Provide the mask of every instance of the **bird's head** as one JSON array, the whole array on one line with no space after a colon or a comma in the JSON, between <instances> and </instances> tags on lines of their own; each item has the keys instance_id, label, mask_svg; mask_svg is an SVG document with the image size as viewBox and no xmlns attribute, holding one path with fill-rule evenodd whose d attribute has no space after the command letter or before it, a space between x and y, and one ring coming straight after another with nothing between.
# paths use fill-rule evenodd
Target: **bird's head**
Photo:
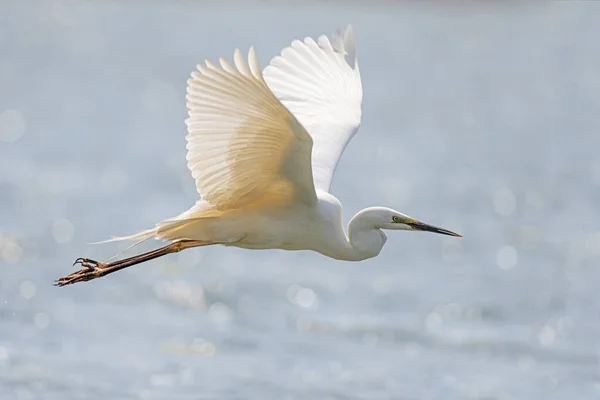
<instances>
[{"instance_id":1,"label":"bird's head","mask_svg":"<svg viewBox=\"0 0 600 400\"><path fill-rule=\"evenodd\" d=\"M462 237L461 235L448 230L424 223L390 208L380 207L373 207L362 211L367 215L365 215L373 224L377 229L398 230L423 231L432 232L451 236Z\"/></svg>"}]
</instances>

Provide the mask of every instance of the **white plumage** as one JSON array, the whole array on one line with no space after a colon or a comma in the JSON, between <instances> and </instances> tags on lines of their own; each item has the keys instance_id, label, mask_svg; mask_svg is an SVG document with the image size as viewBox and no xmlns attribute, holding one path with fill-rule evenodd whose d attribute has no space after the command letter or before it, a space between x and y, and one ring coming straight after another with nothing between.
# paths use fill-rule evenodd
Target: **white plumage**
<instances>
[{"instance_id":1,"label":"white plumage","mask_svg":"<svg viewBox=\"0 0 600 400\"><path fill-rule=\"evenodd\" d=\"M239 50L234 51L233 64L222 58L217 65L207 61L191 74L187 88L187 163L201 198L192 208L174 218L160 222L154 228L129 236L110 240L145 240L153 237L173 242L161 249L122 260L102 263L83 258L76 260L85 268L58 280L58 286L93 279L135 264L191 247L218 244L254 249L313 250L335 259L360 260L376 256L387 241L382 229L405 230L423 230L456 236L461 235L425 224L389 208L373 207L362 210L353 217L346 233L343 226L341 203L329 192L336 167L345 148L360 126L361 121L362 87L352 28L348 26L344 31L337 30L330 39L323 35L317 39L295 40L261 72L253 46L249 51L247 61Z\"/></svg>"},{"instance_id":2,"label":"white plumage","mask_svg":"<svg viewBox=\"0 0 600 400\"><path fill-rule=\"evenodd\" d=\"M265 83L253 48L249 52L249 64L243 59L239 49L234 54L235 67L221 57L219 67L207 61L205 66L199 65L188 82L187 97L187 106L189 110L187 145L188 150L187 159L199 193L217 210L239 209L253 205L265 206L265 201L272 207L296 201L309 205L316 203L316 195L310 171L311 137L297 120L278 100Z\"/></svg>"},{"instance_id":3,"label":"white plumage","mask_svg":"<svg viewBox=\"0 0 600 400\"><path fill-rule=\"evenodd\" d=\"M324 191L329 191L337 164L347 144L357 131L361 123L362 85L355 50L352 28L350 26L343 32L339 30L335 32L331 41L322 34L316 43L312 38L306 38L303 42L295 39L291 45L283 50L280 56L275 56L264 71L264 78L275 95L294 115L310 134L314 142L312 154L312 172L315 186Z\"/></svg>"}]
</instances>

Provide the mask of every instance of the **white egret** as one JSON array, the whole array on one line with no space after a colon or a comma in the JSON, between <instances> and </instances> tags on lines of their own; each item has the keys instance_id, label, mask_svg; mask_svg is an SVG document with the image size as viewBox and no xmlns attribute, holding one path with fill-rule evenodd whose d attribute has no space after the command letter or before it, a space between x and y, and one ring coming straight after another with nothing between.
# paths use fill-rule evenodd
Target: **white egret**
<instances>
[{"instance_id":1,"label":"white egret","mask_svg":"<svg viewBox=\"0 0 600 400\"><path fill-rule=\"evenodd\" d=\"M384 229L434 232L447 235L461 236L453 232L426 224L390 208L372 206L359 212L350 220L346 234L343 224L341 203L329 191L336 166L346 146L361 124L362 86L355 49L352 27L348 26L344 31L338 29L330 39L323 34L316 41L311 38L294 41L261 72L254 48L250 47L247 62L239 50L234 51L233 64L221 58L218 65L207 61L193 72L187 83L187 163L201 198L191 209L173 218L158 223L154 228L129 236L108 240L145 240L154 238L172 242L162 248L118 261L99 262L84 257L75 261L84 268L57 280L56 284L62 286L101 277L127 267L188 248L218 244L250 249L312 250L335 259L357 261L377 256L386 242Z\"/></svg>"}]
</instances>

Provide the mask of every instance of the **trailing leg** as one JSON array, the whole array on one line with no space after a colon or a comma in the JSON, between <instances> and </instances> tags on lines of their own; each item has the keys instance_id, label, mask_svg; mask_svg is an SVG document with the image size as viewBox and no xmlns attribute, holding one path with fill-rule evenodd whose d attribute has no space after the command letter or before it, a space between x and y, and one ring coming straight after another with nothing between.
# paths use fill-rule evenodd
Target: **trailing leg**
<instances>
[{"instance_id":1,"label":"trailing leg","mask_svg":"<svg viewBox=\"0 0 600 400\"><path fill-rule=\"evenodd\" d=\"M85 258L78 258L73 265L80 264L83 268L69 275L60 278L55 281L55 286L63 286L79 282L87 281L101 277L131 266L138 264L169 254L178 252L188 248L217 244L216 242L208 242L192 240L178 240L158 249L135 256L111 262L100 262Z\"/></svg>"}]
</instances>

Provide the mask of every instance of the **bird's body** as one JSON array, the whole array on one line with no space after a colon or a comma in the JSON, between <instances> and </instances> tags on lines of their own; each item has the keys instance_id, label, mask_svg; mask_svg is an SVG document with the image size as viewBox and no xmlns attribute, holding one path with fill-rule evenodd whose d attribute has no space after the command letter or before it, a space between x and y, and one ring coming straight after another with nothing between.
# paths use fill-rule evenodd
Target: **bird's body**
<instances>
[{"instance_id":1,"label":"bird's body","mask_svg":"<svg viewBox=\"0 0 600 400\"><path fill-rule=\"evenodd\" d=\"M232 214L230 218L224 217L232 222L224 224L232 230L226 233L226 237L241 237L233 245L239 247L249 249L313 250L323 253L338 243L343 243L345 239L341 216L341 207L333 196L324 193L324 199L319 199L315 205L293 204L285 207L238 214Z\"/></svg>"},{"instance_id":2,"label":"bird's body","mask_svg":"<svg viewBox=\"0 0 600 400\"><path fill-rule=\"evenodd\" d=\"M385 242L385 234L374 225L362 228L360 224L361 219L354 219L349 225L350 238L346 233L343 224L341 202L334 196L325 192L317 192L317 202L313 205L307 205L294 203L287 206L268 209L234 211L211 218L204 218L181 228L176 234L186 238L199 241L215 241L227 245L251 249L313 250L331 258L352 261L357 261L373 257L379 253ZM191 220L185 215L181 220L186 221Z\"/></svg>"},{"instance_id":3,"label":"bird's body","mask_svg":"<svg viewBox=\"0 0 600 400\"><path fill-rule=\"evenodd\" d=\"M77 260L85 268L58 280L59 285L88 280L170 253L193 247L217 244L252 249L311 250L335 259L357 261L377 256L387 240L382 229L403 230L425 230L457 236L452 232L425 224L389 208L375 207L364 209L352 218L346 231L343 225L341 202L329 192L339 158L361 124L362 86L351 26L344 31L337 30L331 39L323 35L316 41L309 37L303 41L295 40L262 71L252 46L246 62L239 50L234 51L234 64L221 58L218 65L208 61L192 74L187 86L187 162L201 199L189 210L173 218L160 222L154 228L132 235L111 240L145 240L154 238L172 242L163 248L119 261L104 263L82 258Z\"/></svg>"}]
</instances>

